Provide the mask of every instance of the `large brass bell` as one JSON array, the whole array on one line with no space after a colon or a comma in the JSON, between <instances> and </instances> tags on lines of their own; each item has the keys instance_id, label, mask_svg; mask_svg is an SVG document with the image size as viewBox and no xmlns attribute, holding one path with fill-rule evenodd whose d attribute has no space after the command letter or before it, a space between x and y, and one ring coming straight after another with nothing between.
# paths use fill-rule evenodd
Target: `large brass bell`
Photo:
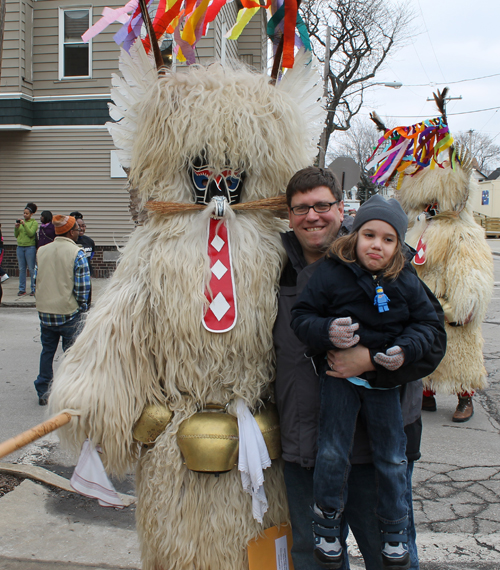
<instances>
[{"instance_id":1,"label":"large brass bell","mask_svg":"<svg viewBox=\"0 0 500 570\"><path fill-rule=\"evenodd\" d=\"M268 401L262 406L258 412L253 415L263 435L271 461L277 459L282 455L281 444L281 439L279 423L279 418L277 408L275 404Z\"/></svg>"},{"instance_id":2,"label":"large brass bell","mask_svg":"<svg viewBox=\"0 0 500 570\"><path fill-rule=\"evenodd\" d=\"M172 411L165 406L152 404L145 407L140 417L133 428L133 436L135 440L145 444L152 444L156 439L165 429L170 422L173 414Z\"/></svg>"},{"instance_id":3,"label":"large brass bell","mask_svg":"<svg viewBox=\"0 0 500 570\"><path fill-rule=\"evenodd\" d=\"M230 471L236 465L238 458L238 446L239 442L237 418L224 412L222 406L213 406L213 409L206 409L193 415L180 424L177 434L177 441L187 468L193 471L209 473L218 473Z\"/></svg>"}]
</instances>

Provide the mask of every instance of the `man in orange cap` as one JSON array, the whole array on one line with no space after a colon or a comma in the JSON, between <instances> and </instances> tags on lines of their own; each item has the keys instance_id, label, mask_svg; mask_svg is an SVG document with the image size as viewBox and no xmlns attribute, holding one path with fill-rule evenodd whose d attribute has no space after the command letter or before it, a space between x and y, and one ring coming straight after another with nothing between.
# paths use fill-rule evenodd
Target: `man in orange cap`
<instances>
[{"instance_id":1,"label":"man in orange cap","mask_svg":"<svg viewBox=\"0 0 500 570\"><path fill-rule=\"evenodd\" d=\"M70 216L54 215L53 220L56 236L53 242L39 249L37 253L37 265L35 273L36 285L36 306L39 313L42 349L40 360L39 374L34 383L38 394L40 406L47 404L49 390L53 375L53 359L61 338L64 351L71 346L80 328L82 312L86 311L90 289L90 273L84 250L76 244L79 234L79 227L74 217Z\"/></svg>"}]
</instances>

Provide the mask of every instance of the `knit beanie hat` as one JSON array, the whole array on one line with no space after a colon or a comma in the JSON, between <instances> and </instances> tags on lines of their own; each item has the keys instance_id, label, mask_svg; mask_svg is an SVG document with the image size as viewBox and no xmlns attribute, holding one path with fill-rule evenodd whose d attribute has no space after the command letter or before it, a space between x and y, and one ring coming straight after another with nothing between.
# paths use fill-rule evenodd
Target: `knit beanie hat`
<instances>
[{"instance_id":1,"label":"knit beanie hat","mask_svg":"<svg viewBox=\"0 0 500 570\"><path fill-rule=\"evenodd\" d=\"M76 222L75 218L71 216L54 215L52 220L55 230L56 235L61 235L66 233L72 229L75 226Z\"/></svg>"},{"instance_id":2,"label":"knit beanie hat","mask_svg":"<svg viewBox=\"0 0 500 570\"><path fill-rule=\"evenodd\" d=\"M354 219L354 222L352 227L353 231L357 230L368 221L375 220L381 220L391 225L397 233L400 242L404 243L405 236L408 224L408 218L398 201L394 199L386 200L381 196L376 194L364 203L358 210Z\"/></svg>"}]
</instances>

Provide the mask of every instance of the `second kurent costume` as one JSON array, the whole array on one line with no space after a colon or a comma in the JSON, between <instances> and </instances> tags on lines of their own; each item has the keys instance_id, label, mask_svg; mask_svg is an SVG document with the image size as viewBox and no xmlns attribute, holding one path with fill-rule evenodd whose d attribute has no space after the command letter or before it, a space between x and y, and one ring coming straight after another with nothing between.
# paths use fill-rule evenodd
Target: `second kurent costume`
<instances>
[{"instance_id":1,"label":"second kurent costume","mask_svg":"<svg viewBox=\"0 0 500 570\"><path fill-rule=\"evenodd\" d=\"M399 171L398 199L408 215L409 227L405 241L417 251L413 262L420 277L440 301L446 317L447 351L438 368L424 380L424 387L433 392L459 395L459 408L462 397L466 402L476 390L484 389L487 384L482 352L483 342L481 327L493 290L493 269L492 254L486 242L484 230L475 222L468 196L477 189L472 176L472 159L466 150L453 143L445 112L446 89L434 95L441 116L409 127L399 127L387 130L375 113L371 117L384 134L368 165L376 167L374 181L387 184ZM470 416L455 421L466 421Z\"/></svg>"}]
</instances>

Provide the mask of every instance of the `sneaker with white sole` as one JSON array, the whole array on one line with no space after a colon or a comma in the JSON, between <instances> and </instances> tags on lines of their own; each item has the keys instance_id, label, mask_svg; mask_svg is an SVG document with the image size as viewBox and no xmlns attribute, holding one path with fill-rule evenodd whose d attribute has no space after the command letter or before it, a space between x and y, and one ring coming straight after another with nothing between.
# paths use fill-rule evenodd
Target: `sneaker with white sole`
<instances>
[{"instance_id":1,"label":"sneaker with white sole","mask_svg":"<svg viewBox=\"0 0 500 570\"><path fill-rule=\"evenodd\" d=\"M411 563L407 543L405 542L383 542L382 555L384 568L398 570L409 570ZM401 538L407 539L405 530L397 534L405 535Z\"/></svg>"},{"instance_id":2,"label":"sneaker with white sole","mask_svg":"<svg viewBox=\"0 0 500 570\"><path fill-rule=\"evenodd\" d=\"M316 504L313 505L313 518L314 548L313 555L316 562L325 569L336 570L342 567L343 560L343 550L340 541L340 524L341 518L335 511L331 513L323 510Z\"/></svg>"},{"instance_id":3,"label":"sneaker with white sole","mask_svg":"<svg viewBox=\"0 0 500 570\"><path fill-rule=\"evenodd\" d=\"M8 274L4 274L1 278L0 281L1 283L5 282L9 278Z\"/></svg>"}]
</instances>

